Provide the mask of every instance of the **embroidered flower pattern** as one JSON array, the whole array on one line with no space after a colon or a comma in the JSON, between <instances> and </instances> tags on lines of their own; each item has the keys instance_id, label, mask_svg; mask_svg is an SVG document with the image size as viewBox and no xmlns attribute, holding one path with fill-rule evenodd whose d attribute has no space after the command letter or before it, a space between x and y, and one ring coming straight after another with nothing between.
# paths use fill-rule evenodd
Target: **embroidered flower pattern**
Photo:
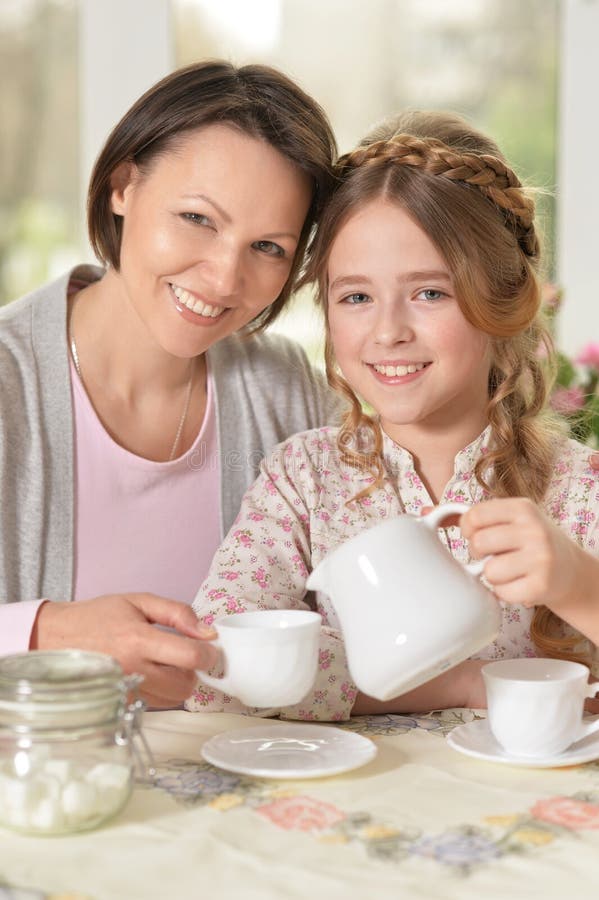
<instances>
[{"instance_id":1,"label":"embroidered flower pattern","mask_svg":"<svg viewBox=\"0 0 599 900\"><path fill-rule=\"evenodd\" d=\"M319 831L329 828L345 818L345 814L332 805L306 796L297 796L277 799L270 803L257 807L256 811L277 826L286 830Z\"/></svg>"},{"instance_id":2,"label":"embroidered flower pattern","mask_svg":"<svg viewBox=\"0 0 599 900\"><path fill-rule=\"evenodd\" d=\"M540 799L527 810L486 816L480 820L438 830L423 830L413 825L413 816L399 807L388 818L381 819L365 811L345 809L282 783L257 779L222 771L208 764L187 760L172 760L159 766L153 787L165 791L181 804L205 806L216 814L232 814L241 809L253 811L264 825L290 832L302 832L320 842L346 846L352 855L358 850L389 865L399 865L410 860L465 875L506 856L543 852L548 845L558 841L570 841L581 832L599 830L599 791ZM442 739L444 734L467 717L475 717L472 711L445 710L437 714L420 717L396 716L359 717L351 721L352 730L367 734L399 734L416 729L428 731Z\"/></svg>"}]
</instances>

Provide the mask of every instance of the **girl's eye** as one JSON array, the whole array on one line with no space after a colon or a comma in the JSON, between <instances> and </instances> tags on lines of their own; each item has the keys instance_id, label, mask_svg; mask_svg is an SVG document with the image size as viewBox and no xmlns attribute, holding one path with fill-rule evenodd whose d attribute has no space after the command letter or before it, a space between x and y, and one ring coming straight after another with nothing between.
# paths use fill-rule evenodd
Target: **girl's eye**
<instances>
[{"instance_id":1,"label":"girl's eye","mask_svg":"<svg viewBox=\"0 0 599 900\"><path fill-rule=\"evenodd\" d=\"M431 289L425 289L420 292L419 297L426 301L430 302L434 302L440 300L445 294L439 290Z\"/></svg>"},{"instance_id":2,"label":"girl's eye","mask_svg":"<svg viewBox=\"0 0 599 900\"><path fill-rule=\"evenodd\" d=\"M265 255L277 257L285 257L285 251L283 247L271 241L265 240L255 241L252 246Z\"/></svg>"},{"instance_id":3,"label":"girl's eye","mask_svg":"<svg viewBox=\"0 0 599 900\"><path fill-rule=\"evenodd\" d=\"M361 305L365 303L370 299L369 296L363 293L353 293L342 298L342 302L352 305Z\"/></svg>"},{"instance_id":4,"label":"girl's eye","mask_svg":"<svg viewBox=\"0 0 599 900\"><path fill-rule=\"evenodd\" d=\"M202 214L194 213L183 213L182 218L195 224L207 226L212 226L211 220L206 216Z\"/></svg>"}]
</instances>

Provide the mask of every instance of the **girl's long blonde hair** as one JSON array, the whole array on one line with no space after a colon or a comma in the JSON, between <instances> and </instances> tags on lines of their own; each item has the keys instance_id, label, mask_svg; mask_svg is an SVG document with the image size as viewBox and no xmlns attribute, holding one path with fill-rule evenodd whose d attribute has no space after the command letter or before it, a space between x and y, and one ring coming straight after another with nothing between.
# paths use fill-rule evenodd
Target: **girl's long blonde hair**
<instances>
[{"instance_id":1,"label":"girl's long blonde hair","mask_svg":"<svg viewBox=\"0 0 599 900\"><path fill-rule=\"evenodd\" d=\"M491 338L491 354L487 412L492 431L491 449L476 463L475 477L489 494L496 497L526 496L539 503L547 491L558 447L564 436L563 424L548 410L547 401L554 374L552 344L541 315L541 290L538 275L540 244L534 222L535 203L493 141L453 114L411 111L377 128L356 150L340 158L337 169L338 185L322 219L310 252L305 281L317 281L319 298L327 320L325 356L328 381L351 402L341 428L338 441L341 458L351 465L371 470L375 480L362 494L372 491L383 478L382 435L378 420L368 414L338 369L330 337L327 312L327 265L330 248L341 227L355 212L373 200L382 198L401 206L427 234L448 263L460 307L468 322ZM544 607L536 608L531 629L538 649L543 655L579 658L573 641L558 637L561 621Z\"/></svg>"}]
</instances>

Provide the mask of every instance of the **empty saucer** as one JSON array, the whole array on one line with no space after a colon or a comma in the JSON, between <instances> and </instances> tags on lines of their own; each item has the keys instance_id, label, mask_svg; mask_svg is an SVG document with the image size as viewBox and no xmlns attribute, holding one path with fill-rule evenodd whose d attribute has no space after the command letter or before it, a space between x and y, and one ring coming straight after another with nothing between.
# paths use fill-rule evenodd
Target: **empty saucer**
<instances>
[{"instance_id":1,"label":"empty saucer","mask_svg":"<svg viewBox=\"0 0 599 900\"><path fill-rule=\"evenodd\" d=\"M485 718L455 727L446 737L447 743L454 749L464 754L484 760L501 763L528 767L543 768L571 766L591 761L599 758L599 733L592 734L571 745L566 751L554 756L538 758L515 756L509 754L501 747L492 734Z\"/></svg>"},{"instance_id":2,"label":"empty saucer","mask_svg":"<svg viewBox=\"0 0 599 900\"><path fill-rule=\"evenodd\" d=\"M371 740L358 734L334 727L303 723L284 723L268 721L264 725L230 731L214 736L203 745L201 752L205 760L213 765L232 772L267 778L312 778L342 773L364 765L376 756L377 748Z\"/></svg>"}]
</instances>

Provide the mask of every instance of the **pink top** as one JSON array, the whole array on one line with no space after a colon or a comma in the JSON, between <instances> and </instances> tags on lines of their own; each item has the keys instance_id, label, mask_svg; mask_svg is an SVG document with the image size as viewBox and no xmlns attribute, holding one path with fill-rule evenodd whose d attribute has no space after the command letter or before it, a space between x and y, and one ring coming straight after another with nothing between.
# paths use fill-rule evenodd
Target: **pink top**
<instances>
[{"instance_id":1,"label":"pink top","mask_svg":"<svg viewBox=\"0 0 599 900\"><path fill-rule=\"evenodd\" d=\"M107 433L96 415L71 360L75 443L75 566L73 599L90 598L104 594L146 591L191 604L220 542L220 475L213 382L208 371L206 412L200 432L189 452L170 462L155 462L137 456L118 445ZM39 599L0 605L0 655L27 651L37 611L43 600Z\"/></svg>"},{"instance_id":2,"label":"pink top","mask_svg":"<svg viewBox=\"0 0 599 900\"><path fill-rule=\"evenodd\" d=\"M74 403L75 455L75 563L73 600L114 593L149 592L188 603L192 601L220 542L220 480L212 377L208 374L206 411L201 429L193 445L187 453L169 462L155 462L135 455L115 442L100 422L71 361L71 375Z\"/></svg>"}]
</instances>

